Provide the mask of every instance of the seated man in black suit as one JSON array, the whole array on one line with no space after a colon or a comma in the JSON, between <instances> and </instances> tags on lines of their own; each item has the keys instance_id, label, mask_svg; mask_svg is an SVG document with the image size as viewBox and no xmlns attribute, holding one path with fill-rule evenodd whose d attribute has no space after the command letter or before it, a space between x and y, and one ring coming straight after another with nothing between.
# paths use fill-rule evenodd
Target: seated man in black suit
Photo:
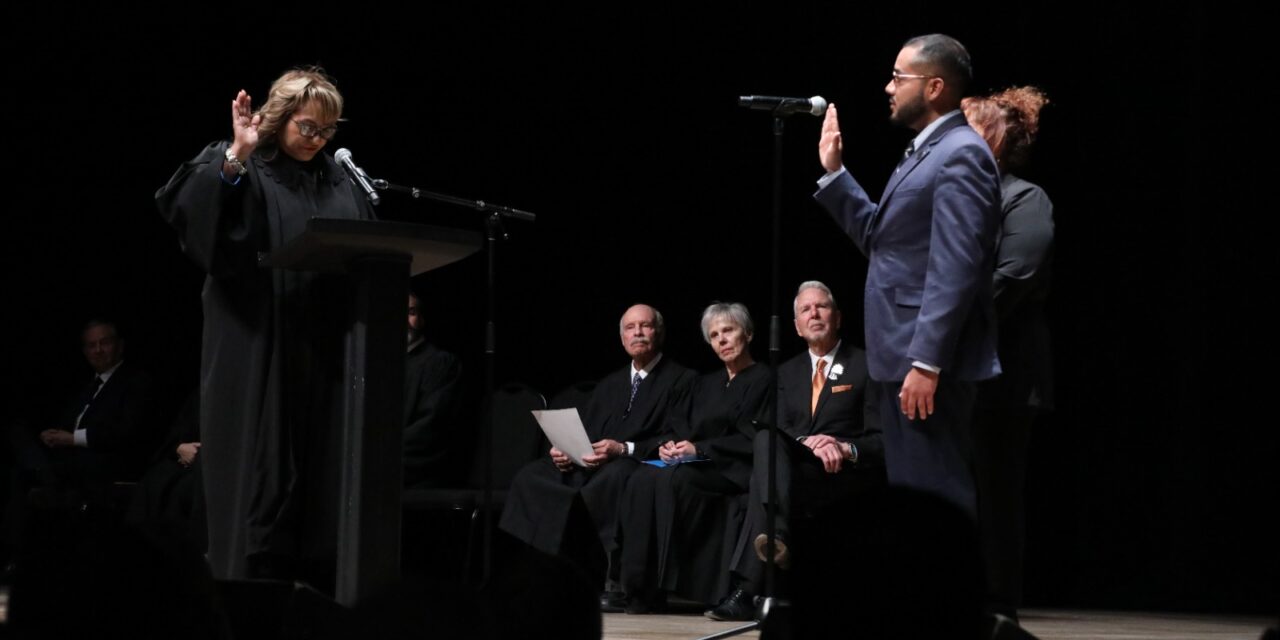
<instances>
[{"instance_id":1,"label":"seated man in black suit","mask_svg":"<svg viewBox=\"0 0 1280 640\"><path fill-rule=\"evenodd\" d=\"M3 473L10 481L8 503L3 510L4 542L19 548L27 537L29 505L47 508L88 506L114 508L111 491L112 482L137 480L163 437L155 406L155 396L150 376L124 362L124 342L112 321L93 320L86 325L82 334L82 350L94 374L72 399L54 411L37 411L7 426L8 453L0 463L13 465Z\"/></svg>"},{"instance_id":2,"label":"seated man in black suit","mask_svg":"<svg viewBox=\"0 0 1280 640\"><path fill-rule=\"evenodd\" d=\"M646 304L630 306L619 323L621 343L631 360L625 367L601 380L580 415L595 453L585 458L586 467L580 467L558 449L551 448L548 457L525 466L513 480L499 526L513 536L546 553L566 556L580 564L603 584L607 553L615 551L619 497L629 476L635 471L641 458L657 450L668 419L683 410L694 374L661 353L665 329L661 313ZM593 531L581 532L573 513L584 510Z\"/></svg>"},{"instance_id":3,"label":"seated man in black suit","mask_svg":"<svg viewBox=\"0 0 1280 640\"><path fill-rule=\"evenodd\" d=\"M157 419L153 385L150 376L124 362L125 344L113 322L94 319L86 325L82 334L83 353L95 374L75 400L68 404L61 415L39 431L38 440L44 447L43 456L35 456L38 465L49 471L60 486L78 488L93 488L116 481L137 479L164 436ZM30 446L20 445L29 452Z\"/></svg>"},{"instance_id":4,"label":"seated man in black suit","mask_svg":"<svg viewBox=\"0 0 1280 640\"><path fill-rule=\"evenodd\" d=\"M792 515L813 512L854 492L885 483L883 456L878 421L878 398L869 386L865 351L839 340L841 315L829 288L818 280L801 283L794 302L795 328L809 348L781 365L778 370L778 423L775 516L775 563L780 568L789 568L788 520ZM753 595L762 587L766 544L769 431L761 430L756 436L748 513L730 566L737 587L716 607L706 612L709 618L723 620L748 620L754 615Z\"/></svg>"},{"instance_id":5,"label":"seated man in black suit","mask_svg":"<svg viewBox=\"0 0 1280 640\"><path fill-rule=\"evenodd\" d=\"M408 339L405 381L405 423L403 436L404 483L406 487L443 487L462 470L455 464L457 416L456 412L461 366L456 356L433 345L424 338L420 298L411 292L408 297Z\"/></svg>"}]
</instances>

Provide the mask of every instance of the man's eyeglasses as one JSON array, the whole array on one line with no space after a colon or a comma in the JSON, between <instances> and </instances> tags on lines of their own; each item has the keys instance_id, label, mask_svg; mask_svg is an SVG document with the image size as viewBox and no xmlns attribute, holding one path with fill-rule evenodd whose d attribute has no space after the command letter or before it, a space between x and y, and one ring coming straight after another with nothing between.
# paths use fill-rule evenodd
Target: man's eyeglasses
<instances>
[{"instance_id":1,"label":"man's eyeglasses","mask_svg":"<svg viewBox=\"0 0 1280 640\"><path fill-rule=\"evenodd\" d=\"M330 140L336 135L338 128L336 124L321 128L313 122L291 119L298 127L299 133L302 137L310 139L314 138L318 136L326 140Z\"/></svg>"},{"instance_id":2,"label":"man's eyeglasses","mask_svg":"<svg viewBox=\"0 0 1280 640\"><path fill-rule=\"evenodd\" d=\"M933 75L911 74L901 73L895 70L892 73L892 80L895 86L900 86L901 83L907 80L916 79L921 79L936 78L941 76Z\"/></svg>"}]
</instances>

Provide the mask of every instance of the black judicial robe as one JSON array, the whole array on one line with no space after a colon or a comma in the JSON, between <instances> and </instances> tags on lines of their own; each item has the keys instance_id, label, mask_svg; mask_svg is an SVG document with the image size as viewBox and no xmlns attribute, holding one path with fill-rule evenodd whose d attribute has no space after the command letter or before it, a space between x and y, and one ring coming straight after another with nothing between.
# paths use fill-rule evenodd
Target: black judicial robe
<instances>
[{"instance_id":1,"label":"black judicial robe","mask_svg":"<svg viewBox=\"0 0 1280 640\"><path fill-rule=\"evenodd\" d=\"M405 423L403 435L404 485L418 487L446 487L461 469L454 462L457 452L456 431L456 411L461 365L456 356L423 340L409 351L406 360L405 387Z\"/></svg>"},{"instance_id":2,"label":"black judicial robe","mask_svg":"<svg viewBox=\"0 0 1280 640\"><path fill-rule=\"evenodd\" d=\"M630 413L625 413L631 392L631 369L629 365L601 380L584 409L580 413L589 438L593 442L605 439L635 443L634 455L614 459L594 470L575 467L567 472L560 472L547 456L526 465L514 478L500 522L502 529L540 550L552 554L560 553L575 501L581 498L595 526L602 545L607 552L616 546L617 501L627 478L643 457L652 456L666 434L669 420L687 410L688 395L694 376L691 371L664 356L640 385Z\"/></svg>"},{"instance_id":3,"label":"black judicial robe","mask_svg":"<svg viewBox=\"0 0 1280 640\"><path fill-rule=\"evenodd\" d=\"M300 562L331 574L336 538L339 430L342 417L343 345L353 284L345 276L262 269L257 266L257 252L274 250L301 233L309 217L372 218L372 210L331 157L323 152L304 164L270 148L259 148L246 164L248 171L235 186L222 180L221 167L227 142L212 144L180 168L155 195L161 215L177 230L183 251L208 274L202 292L204 320L200 390L201 456L209 526L209 560L215 578L236 579L259 573L254 566L287 566Z\"/></svg>"},{"instance_id":4,"label":"black judicial robe","mask_svg":"<svg viewBox=\"0 0 1280 640\"><path fill-rule=\"evenodd\" d=\"M728 591L730 561L746 510L746 496L752 472L753 441L758 425L773 422L776 392L774 371L766 365L758 362L730 379L724 368L698 377L691 396L691 408L686 420L674 420L670 440L691 440L703 461L662 468L646 466L633 475L627 487L620 526L622 539L621 578L624 589L635 595L662 589L699 602L714 602Z\"/></svg>"},{"instance_id":5,"label":"black judicial robe","mask_svg":"<svg viewBox=\"0 0 1280 640\"><path fill-rule=\"evenodd\" d=\"M203 493L197 485L201 476L199 470L202 457L198 452L192 466L183 466L178 459L176 451L179 444L200 442L198 394L192 394L184 403L174 420L168 438L153 457L153 462L137 483L126 514L126 520L135 523L166 521L177 523L195 547L201 551L205 549L206 527L203 503Z\"/></svg>"}]
</instances>

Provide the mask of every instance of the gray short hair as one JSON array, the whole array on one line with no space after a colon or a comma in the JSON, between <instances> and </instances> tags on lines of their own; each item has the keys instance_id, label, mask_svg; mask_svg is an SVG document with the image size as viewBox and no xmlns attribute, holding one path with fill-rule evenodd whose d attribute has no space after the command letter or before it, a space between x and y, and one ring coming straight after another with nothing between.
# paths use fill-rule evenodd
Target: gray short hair
<instances>
[{"instance_id":1,"label":"gray short hair","mask_svg":"<svg viewBox=\"0 0 1280 640\"><path fill-rule=\"evenodd\" d=\"M796 296L793 302L793 315L798 317L798 299L800 294L808 289L817 289L825 293L831 301L832 311L839 311L836 300L829 287L820 281L814 280L802 282L797 289Z\"/></svg>"},{"instance_id":2,"label":"gray short hair","mask_svg":"<svg viewBox=\"0 0 1280 640\"><path fill-rule=\"evenodd\" d=\"M710 343L709 332L711 323L720 318L725 318L741 327L746 335L750 336L754 334L754 325L748 309L741 303L735 303L714 302L704 310L701 320L701 328L704 340Z\"/></svg>"}]
</instances>

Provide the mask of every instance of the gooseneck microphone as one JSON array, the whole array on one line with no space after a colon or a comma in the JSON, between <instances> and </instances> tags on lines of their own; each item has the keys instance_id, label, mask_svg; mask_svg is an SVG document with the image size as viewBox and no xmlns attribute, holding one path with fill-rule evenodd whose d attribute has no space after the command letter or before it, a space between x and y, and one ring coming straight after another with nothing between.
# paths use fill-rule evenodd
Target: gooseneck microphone
<instances>
[{"instance_id":1,"label":"gooseneck microphone","mask_svg":"<svg viewBox=\"0 0 1280 640\"><path fill-rule=\"evenodd\" d=\"M828 105L827 101L820 96L814 96L810 98L802 98L752 95L740 97L738 102L739 106L751 109L771 111L779 115L789 115L795 113L808 113L818 117L824 115Z\"/></svg>"},{"instance_id":2,"label":"gooseneck microphone","mask_svg":"<svg viewBox=\"0 0 1280 640\"><path fill-rule=\"evenodd\" d=\"M369 201L374 205L378 205L380 201L380 196L379 196L366 173L352 162L351 151L345 148L339 148L334 155L334 159L346 169L352 179L364 190Z\"/></svg>"}]
</instances>

